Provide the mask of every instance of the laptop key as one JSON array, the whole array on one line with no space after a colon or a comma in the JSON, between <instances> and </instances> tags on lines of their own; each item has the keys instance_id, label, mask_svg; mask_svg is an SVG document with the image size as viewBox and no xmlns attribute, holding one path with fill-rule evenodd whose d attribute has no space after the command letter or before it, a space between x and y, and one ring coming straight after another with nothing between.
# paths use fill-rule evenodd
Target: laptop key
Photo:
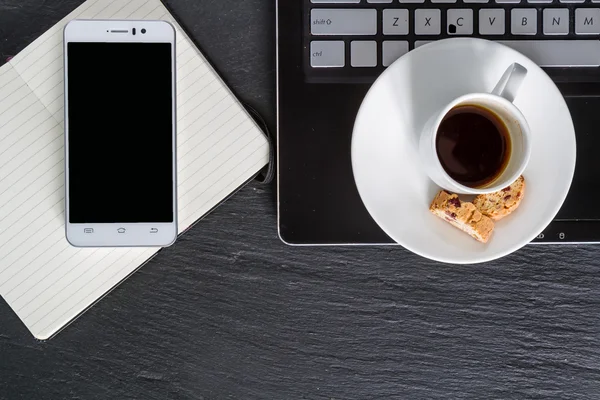
<instances>
[{"instance_id":1,"label":"laptop key","mask_svg":"<svg viewBox=\"0 0 600 400\"><path fill-rule=\"evenodd\" d=\"M473 9L449 9L447 12L447 33L453 35L455 34L460 35L469 35L473 34Z\"/></svg>"},{"instance_id":2,"label":"laptop key","mask_svg":"<svg viewBox=\"0 0 600 400\"><path fill-rule=\"evenodd\" d=\"M505 9L479 9L479 33L482 35L504 35L505 31Z\"/></svg>"},{"instance_id":3,"label":"laptop key","mask_svg":"<svg viewBox=\"0 0 600 400\"><path fill-rule=\"evenodd\" d=\"M511 10L511 33L514 35L535 35L537 32L537 9L526 9L518 8Z\"/></svg>"},{"instance_id":4,"label":"laptop key","mask_svg":"<svg viewBox=\"0 0 600 400\"><path fill-rule=\"evenodd\" d=\"M498 40L497 42L512 48L520 52L542 67L596 67L600 66L600 41L596 40ZM425 45L432 41L415 41L415 48Z\"/></svg>"},{"instance_id":5,"label":"laptop key","mask_svg":"<svg viewBox=\"0 0 600 400\"><path fill-rule=\"evenodd\" d=\"M542 67L596 67L600 66L600 41L596 40L543 40L538 41L530 40L513 40L511 41L497 41L520 52Z\"/></svg>"},{"instance_id":6,"label":"laptop key","mask_svg":"<svg viewBox=\"0 0 600 400\"><path fill-rule=\"evenodd\" d=\"M407 9L387 9L383 11L383 35L407 35L409 32L409 13Z\"/></svg>"},{"instance_id":7,"label":"laptop key","mask_svg":"<svg viewBox=\"0 0 600 400\"><path fill-rule=\"evenodd\" d=\"M345 45L344 41L313 41L310 46L311 60L310 58L311 67L316 68L320 68L345 67Z\"/></svg>"},{"instance_id":8,"label":"laptop key","mask_svg":"<svg viewBox=\"0 0 600 400\"><path fill-rule=\"evenodd\" d=\"M579 35L600 34L600 9L594 8L583 8L575 10L575 33Z\"/></svg>"},{"instance_id":9,"label":"laptop key","mask_svg":"<svg viewBox=\"0 0 600 400\"><path fill-rule=\"evenodd\" d=\"M377 11L374 9L324 9L319 8L311 10L311 33L314 35L375 35L377 32Z\"/></svg>"},{"instance_id":10,"label":"laptop key","mask_svg":"<svg viewBox=\"0 0 600 400\"><path fill-rule=\"evenodd\" d=\"M383 54L382 55L383 66L386 67L390 66L396 60L409 51L409 46L408 41L384 41L382 47Z\"/></svg>"},{"instance_id":11,"label":"laptop key","mask_svg":"<svg viewBox=\"0 0 600 400\"><path fill-rule=\"evenodd\" d=\"M441 10L437 9L416 9L415 12L415 26L414 30L416 35L439 35L441 32Z\"/></svg>"},{"instance_id":12,"label":"laptop key","mask_svg":"<svg viewBox=\"0 0 600 400\"><path fill-rule=\"evenodd\" d=\"M543 31L544 35L567 35L569 32L569 10L567 9L548 8L543 10Z\"/></svg>"},{"instance_id":13,"label":"laptop key","mask_svg":"<svg viewBox=\"0 0 600 400\"><path fill-rule=\"evenodd\" d=\"M373 67L377 66L377 42L373 41L351 41L351 63L352 67Z\"/></svg>"}]
</instances>

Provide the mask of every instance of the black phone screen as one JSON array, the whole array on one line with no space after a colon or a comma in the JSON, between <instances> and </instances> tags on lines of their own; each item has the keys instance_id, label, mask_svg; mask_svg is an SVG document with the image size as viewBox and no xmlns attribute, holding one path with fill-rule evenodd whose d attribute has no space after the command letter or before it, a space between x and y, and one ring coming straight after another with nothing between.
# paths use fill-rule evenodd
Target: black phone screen
<instances>
[{"instance_id":1,"label":"black phone screen","mask_svg":"<svg viewBox=\"0 0 600 400\"><path fill-rule=\"evenodd\" d=\"M68 139L69 223L118 223L173 222L173 93L171 43L92 43L70 42L67 46Z\"/></svg>"}]
</instances>

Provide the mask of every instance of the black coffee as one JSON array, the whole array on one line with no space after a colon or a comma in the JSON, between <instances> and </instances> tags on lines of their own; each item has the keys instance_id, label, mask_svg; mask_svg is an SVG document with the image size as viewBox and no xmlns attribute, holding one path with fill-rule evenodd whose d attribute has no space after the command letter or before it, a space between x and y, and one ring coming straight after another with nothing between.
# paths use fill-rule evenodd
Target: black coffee
<instances>
[{"instance_id":1,"label":"black coffee","mask_svg":"<svg viewBox=\"0 0 600 400\"><path fill-rule=\"evenodd\" d=\"M510 137L506 126L496 114L485 108L473 105L462 105L450 110L443 120L438 129L436 141L436 148L438 157L443 167L450 177L463 185L473 188L482 187L496 179L503 171L507 164L511 149Z\"/></svg>"}]
</instances>

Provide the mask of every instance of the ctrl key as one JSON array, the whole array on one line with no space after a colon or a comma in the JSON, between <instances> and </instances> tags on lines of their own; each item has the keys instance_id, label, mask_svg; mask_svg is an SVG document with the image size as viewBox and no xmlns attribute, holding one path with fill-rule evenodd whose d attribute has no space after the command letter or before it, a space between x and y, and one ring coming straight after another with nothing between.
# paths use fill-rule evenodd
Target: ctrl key
<instances>
[{"instance_id":1,"label":"ctrl key","mask_svg":"<svg viewBox=\"0 0 600 400\"><path fill-rule=\"evenodd\" d=\"M311 67L316 68L326 68L345 67L345 43L342 41L312 41L310 47L310 53Z\"/></svg>"}]
</instances>

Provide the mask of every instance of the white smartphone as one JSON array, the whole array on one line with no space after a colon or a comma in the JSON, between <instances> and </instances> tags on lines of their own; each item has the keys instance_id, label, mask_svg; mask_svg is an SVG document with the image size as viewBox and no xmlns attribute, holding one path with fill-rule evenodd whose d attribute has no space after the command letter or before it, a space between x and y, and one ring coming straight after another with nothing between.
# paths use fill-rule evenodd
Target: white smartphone
<instances>
[{"instance_id":1,"label":"white smartphone","mask_svg":"<svg viewBox=\"0 0 600 400\"><path fill-rule=\"evenodd\" d=\"M74 20L66 25L64 32L64 84L66 188L66 236L69 243L78 247L166 246L175 242L177 234L176 149L176 120L175 29L166 21Z\"/></svg>"}]
</instances>

